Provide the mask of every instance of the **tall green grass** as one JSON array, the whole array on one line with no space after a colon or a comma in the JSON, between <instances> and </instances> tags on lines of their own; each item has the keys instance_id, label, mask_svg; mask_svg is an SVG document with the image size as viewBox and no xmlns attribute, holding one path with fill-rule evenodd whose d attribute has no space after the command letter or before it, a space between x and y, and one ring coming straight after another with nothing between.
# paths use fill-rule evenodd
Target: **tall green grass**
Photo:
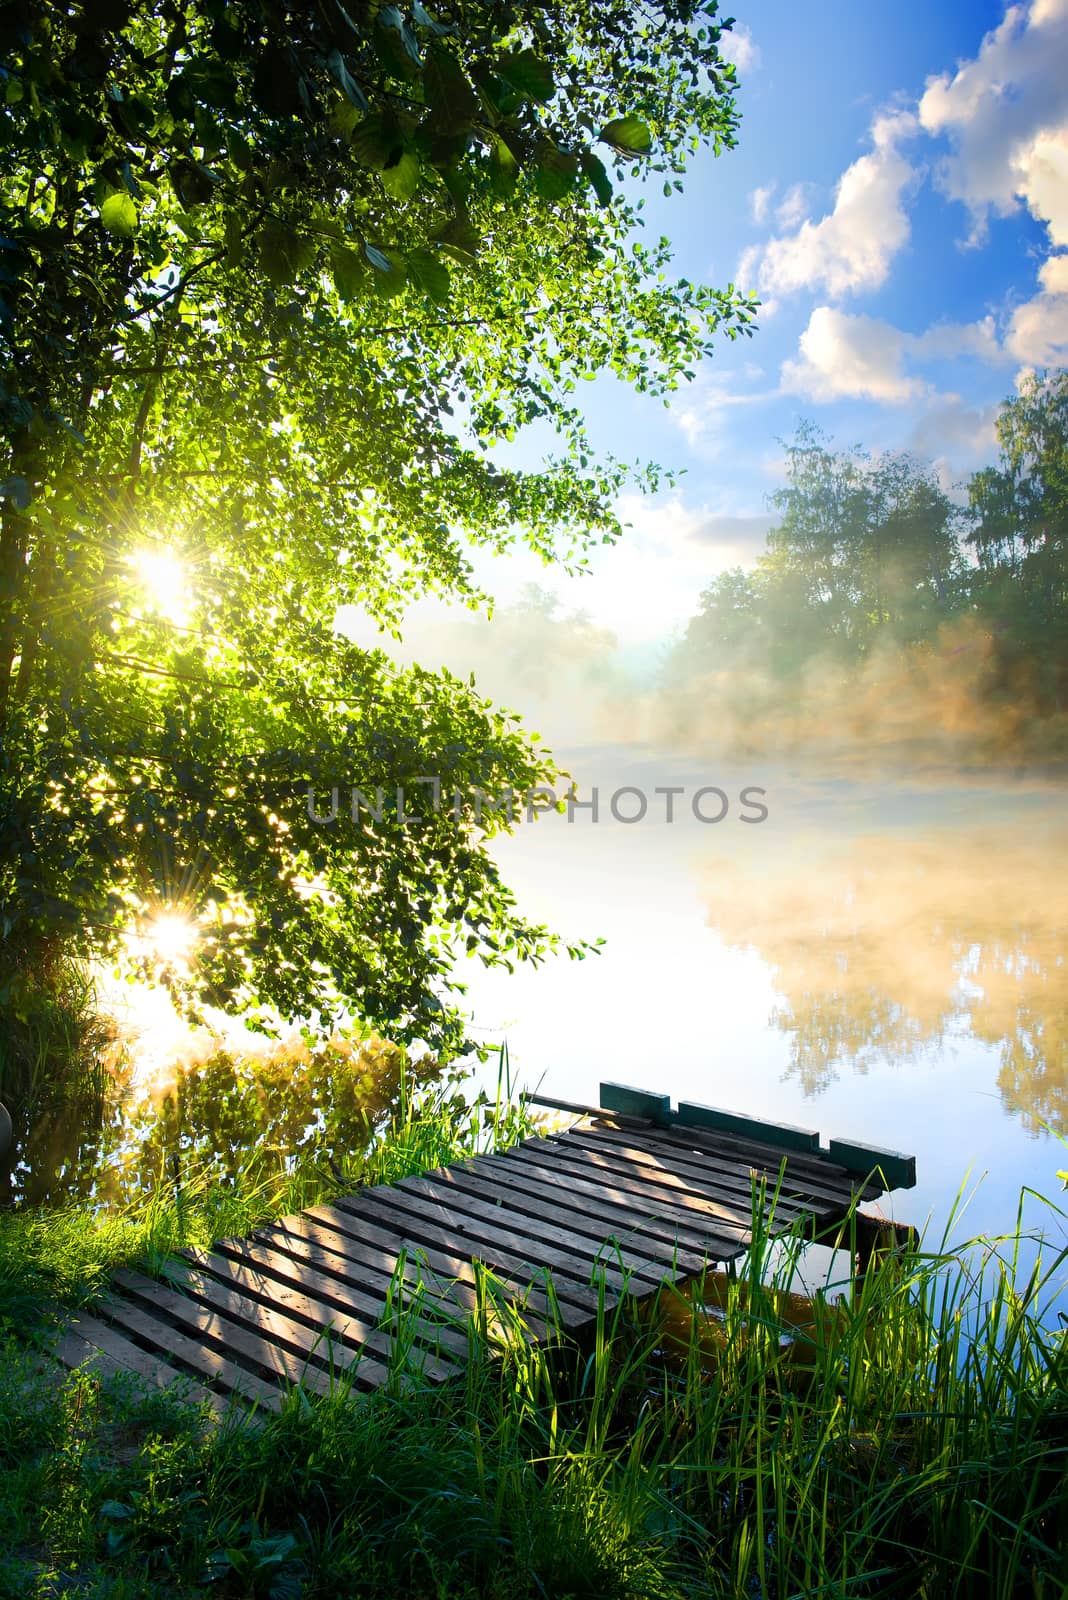
<instances>
[{"instance_id":1,"label":"tall green grass","mask_svg":"<svg viewBox=\"0 0 1068 1600\"><path fill-rule=\"evenodd\" d=\"M800 1600L818 1596L916 1596L923 1600L1053 1600L1068 1589L1068 1358L1052 1299L1068 1264L1064 1250L1020 1275L1022 1233L884 1258L857 1284L828 1278L807 1307L789 1290L803 1241L772 1245L756 1220L754 1246L736 1277L663 1294L641 1312L602 1294L591 1335L578 1344L562 1335L533 1347L488 1274L464 1377L435 1390L399 1367L384 1391L358 1396L341 1380L325 1402L293 1389L280 1416L208 1429L194 1425L192 1410L154 1397L143 1412L82 1374L46 1407L33 1390L0 1376L0 1440L13 1439L0 1484L23 1550L44 1551L57 1572L101 1594L412 1597L439 1600L632 1597ZM19 1550L0 1571L0 1595L23 1593ZM47 1464L34 1467L33 1432L48 1443ZM120 1459L101 1442L116 1435L126 1446Z\"/></svg>"},{"instance_id":2,"label":"tall green grass","mask_svg":"<svg viewBox=\"0 0 1068 1600\"><path fill-rule=\"evenodd\" d=\"M491 1273L482 1273L463 1378L434 1390L407 1366L402 1337L391 1383L373 1395L356 1394L341 1376L326 1402L294 1387L281 1414L209 1427L190 1405L28 1365L24 1345L12 1340L0 1360L0 1583L0 1598L75 1588L102 1597L254 1596L536 1600L571 1596L801 1600L811 1596L989 1600L1048 1600L1068 1594L1068 1351L1060 1305L1068 1258L1023 1227L1024 1196L1007 1235L951 1247L956 1212L939 1241L879 1259L858 1283L836 1265L806 1303L792 1292L805 1247L800 1236L771 1239L755 1203L752 1247L735 1275L664 1290L641 1306L600 1293L593 1325L577 1343L557 1323L537 1345ZM469 1103L448 1084L404 1096L385 1136L341 1169L292 1171L250 1187L187 1180L133 1216L100 1220L77 1212L0 1217L0 1306L23 1335L45 1301L91 1298L117 1261L161 1257L180 1244L206 1244L362 1182L385 1182L512 1142L532 1131L528 1111L512 1102L503 1053L497 1093ZM1046 1235L1055 1236L1064 1214L1046 1200ZM408 1293L397 1278L395 1312Z\"/></svg>"},{"instance_id":3,"label":"tall green grass","mask_svg":"<svg viewBox=\"0 0 1068 1600\"><path fill-rule=\"evenodd\" d=\"M245 1234L268 1222L365 1185L390 1182L492 1149L504 1149L535 1131L535 1117L511 1094L507 1050L500 1051L496 1091L467 1100L449 1080L415 1087L403 1076L399 1109L366 1149L326 1161L310 1159L292 1169L283 1162L267 1170L258 1152L249 1151L246 1167L220 1181L209 1160L175 1180L164 1164L157 1187L147 1200L118 1213L96 1212L77 1205L0 1212L0 1329L26 1327L47 1308L84 1305L103 1289L115 1267L138 1262L152 1270L179 1247L206 1248L217 1239Z\"/></svg>"},{"instance_id":4,"label":"tall green grass","mask_svg":"<svg viewBox=\"0 0 1068 1600\"><path fill-rule=\"evenodd\" d=\"M120 1049L115 1024L100 1008L95 981L86 964L70 956L62 947L41 949L37 963L12 967L4 943L0 943L0 1096L11 1112L17 1132L28 1118L63 1099L83 1105L101 1105L107 1090L109 1067Z\"/></svg>"}]
</instances>

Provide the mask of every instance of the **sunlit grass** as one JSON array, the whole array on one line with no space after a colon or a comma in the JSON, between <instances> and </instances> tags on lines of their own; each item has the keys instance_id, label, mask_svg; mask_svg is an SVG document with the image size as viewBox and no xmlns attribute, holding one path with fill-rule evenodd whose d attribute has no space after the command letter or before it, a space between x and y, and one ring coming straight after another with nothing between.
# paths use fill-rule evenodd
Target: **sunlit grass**
<instances>
[{"instance_id":1,"label":"sunlit grass","mask_svg":"<svg viewBox=\"0 0 1068 1600\"><path fill-rule=\"evenodd\" d=\"M1014 1229L950 1248L952 1216L936 1242L883 1258L856 1284L839 1254L810 1299L790 1292L805 1245L799 1236L771 1242L755 1211L753 1247L737 1272L663 1292L639 1310L601 1294L593 1327L577 1342L550 1321L549 1337L533 1346L492 1273L481 1274L469 1363L455 1383L434 1390L405 1370L402 1336L391 1382L379 1393L358 1396L342 1378L327 1401L293 1389L280 1416L211 1429L191 1405L161 1396L138 1402L84 1374L62 1380L30 1369L14 1344L0 1367L0 1515L12 1536L0 1564L0 1597L25 1594L42 1558L58 1576L110 1596L246 1595L536 1599L552 1596L800 1600L812 1596L985 1600L1061 1597L1068 1583L1068 1349L1058 1308L1068 1257L1021 1230L1022 1205ZM132 1216L95 1222L76 1212L1 1220L0 1262L8 1325L26 1331L48 1297L82 1302L100 1290L118 1260L156 1261L181 1244L201 1245L330 1195L332 1185L387 1181L523 1137L531 1122L502 1092L470 1106L445 1085L404 1101L388 1132L342 1174L309 1169L243 1186L187 1180ZM1052 1237L1063 1215L1050 1199L1044 1226Z\"/></svg>"}]
</instances>

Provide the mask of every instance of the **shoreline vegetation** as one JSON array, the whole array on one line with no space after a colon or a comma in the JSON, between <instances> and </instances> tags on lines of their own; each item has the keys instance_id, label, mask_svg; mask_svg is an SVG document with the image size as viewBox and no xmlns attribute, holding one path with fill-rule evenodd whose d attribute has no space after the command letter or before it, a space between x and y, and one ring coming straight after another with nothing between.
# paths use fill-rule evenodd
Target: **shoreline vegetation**
<instances>
[{"instance_id":1,"label":"shoreline vegetation","mask_svg":"<svg viewBox=\"0 0 1068 1600\"><path fill-rule=\"evenodd\" d=\"M64 1373L41 1352L60 1318L102 1293L114 1266L134 1259L150 1269L178 1245L207 1243L353 1186L354 1171L330 1175L310 1162L273 1180L168 1186L128 1215L92 1215L86 1206L0 1212L0 1521L9 1532L0 1559L0 1598L81 1594L109 1600L176 1600L180 1596L413 1596L436 1600L508 1597L993 1596L1060 1596L1068 1579L1068 1344L1053 1305L1066 1277L1068 1245L1025 1267L1035 1235L1018 1224L1003 1237L949 1247L951 1217L940 1242L883 1258L855 1283L835 1255L824 1282L803 1297L793 1292L804 1241L757 1234L740 1273L665 1291L641 1308L604 1304L591 1340L579 1348L561 1339L530 1349L487 1282L463 1382L436 1388L401 1371L383 1392L356 1395L340 1380L327 1400L292 1389L280 1416L210 1422L176 1390L145 1395L120 1379ZM401 1102L361 1161L364 1181L384 1181L526 1137L534 1125L529 1107L503 1092L468 1103L445 1082ZM1051 1239L1065 1213L1047 1199Z\"/></svg>"}]
</instances>

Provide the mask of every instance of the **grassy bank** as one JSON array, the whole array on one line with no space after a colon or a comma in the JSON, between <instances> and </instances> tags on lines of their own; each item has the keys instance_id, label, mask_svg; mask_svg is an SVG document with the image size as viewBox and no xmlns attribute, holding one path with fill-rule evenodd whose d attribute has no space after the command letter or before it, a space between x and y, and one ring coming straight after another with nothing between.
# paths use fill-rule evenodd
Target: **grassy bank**
<instances>
[{"instance_id":1,"label":"grassy bank","mask_svg":"<svg viewBox=\"0 0 1068 1600\"><path fill-rule=\"evenodd\" d=\"M496 1094L467 1101L450 1081L429 1085L413 1097L402 1080L396 1110L377 1138L354 1151L324 1160L310 1156L294 1165L280 1160L265 1160L252 1131L242 1164L222 1177L210 1156L176 1183L163 1177L149 1199L117 1213L81 1205L0 1211L0 1336L28 1327L64 1309L89 1304L116 1267L137 1262L151 1269L179 1247L207 1248L216 1239L245 1234L266 1223L365 1185L390 1182L487 1150L505 1148L534 1131L534 1118L509 1093L506 1053L502 1052Z\"/></svg>"},{"instance_id":2,"label":"grassy bank","mask_svg":"<svg viewBox=\"0 0 1068 1600\"><path fill-rule=\"evenodd\" d=\"M384 1136L349 1158L267 1170L262 1160L226 1177L192 1171L125 1216L69 1210L0 1213L0 1600L74 1593L106 1600L175 1600L188 1596L450 1600L588 1597L901 1597L1048 1600L1068 1592L1068 1347L1050 1303L1068 1268L1068 1250L1025 1272L1023 1234L884 1260L857 1287L829 1280L806 1302L789 1292L802 1243L757 1240L740 1276L668 1291L640 1313L604 1307L592 1341L528 1349L516 1331L475 1332L463 1382L437 1390L402 1377L374 1396L350 1394L342 1382L325 1402L294 1388L280 1417L235 1417L219 1429L177 1393L145 1397L132 1385L82 1372L66 1377L39 1350L63 1310L91 1302L118 1262L156 1263L179 1245L205 1245L364 1182L385 1182L524 1137L532 1122L506 1095L503 1075L498 1096L470 1105L447 1083L401 1099ZM1048 1201L1051 1238L1064 1215Z\"/></svg>"},{"instance_id":3,"label":"grassy bank","mask_svg":"<svg viewBox=\"0 0 1068 1600\"><path fill-rule=\"evenodd\" d=\"M851 1297L817 1296L815 1313L787 1293L795 1252L758 1244L737 1281L717 1284L715 1317L696 1315L690 1300L673 1291L642 1321L605 1309L590 1348L529 1350L509 1336L490 1353L476 1336L465 1381L449 1389L402 1388L315 1401L294 1389L281 1417L212 1428L191 1407L165 1395L148 1399L81 1373L64 1381L11 1340L0 1368L0 1523L9 1533L0 1566L0 1595L183 1596L460 1597L786 1596L1055 1597L1068 1585L1068 1351L1049 1314L1048 1298L1066 1270L1064 1252L1020 1281L1017 1237L884 1262Z\"/></svg>"}]
</instances>

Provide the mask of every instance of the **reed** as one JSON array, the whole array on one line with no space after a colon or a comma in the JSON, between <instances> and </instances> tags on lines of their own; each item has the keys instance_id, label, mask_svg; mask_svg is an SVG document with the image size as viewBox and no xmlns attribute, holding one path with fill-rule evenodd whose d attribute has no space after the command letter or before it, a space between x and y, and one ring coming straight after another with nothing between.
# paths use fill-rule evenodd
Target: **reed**
<instances>
[{"instance_id":1,"label":"reed","mask_svg":"<svg viewBox=\"0 0 1068 1600\"><path fill-rule=\"evenodd\" d=\"M1051 1600L1068 1592L1068 1349L1057 1297L1064 1289L1068 1256L1022 1228L1022 1209L1004 1236L950 1246L950 1233L878 1262L856 1283L835 1256L825 1278L805 1297L794 1288L805 1245L799 1236L771 1238L755 1204L753 1245L738 1271L664 1290L640 1311L600 1289L591 1337L576 1345L549 1311L549 1336L533 1344L522 1314L490 1272L481 1273L464 1378L435 1389L419 1378L410 1341L399 1340L391 1381L380 1392L358 1395L342 1373L325 1401L294 1386L280 1416L208 1427L193 1407L162 1395L147 1400L79 1374L66 1383L27 1376L27 1355L13 1344L0 1367L0 1517L13 1532L0 1563L0 1596L31 1594L46 1567L58 1583L106 1596L414 1597L418 1600L544 1600L544 1596L802 1600L811 1596L986 1600ZM463 1111L432 1099L398 1117L397 1145L368 1156L367 1175L382 1180L525 1132L523 1115L491 1100ZM238 1214L188 1195L177 1219L173 1199L140 1223L142 1244L161 1251L196 1229L236 1225ZM1049 1199L1043 1232L1055 1237L1064 1213ZM411 1289L398 1278L394 1306L399 1321ZM239 1204L295 1204L294 1192Z\"/></svg>"}]
</instances>

